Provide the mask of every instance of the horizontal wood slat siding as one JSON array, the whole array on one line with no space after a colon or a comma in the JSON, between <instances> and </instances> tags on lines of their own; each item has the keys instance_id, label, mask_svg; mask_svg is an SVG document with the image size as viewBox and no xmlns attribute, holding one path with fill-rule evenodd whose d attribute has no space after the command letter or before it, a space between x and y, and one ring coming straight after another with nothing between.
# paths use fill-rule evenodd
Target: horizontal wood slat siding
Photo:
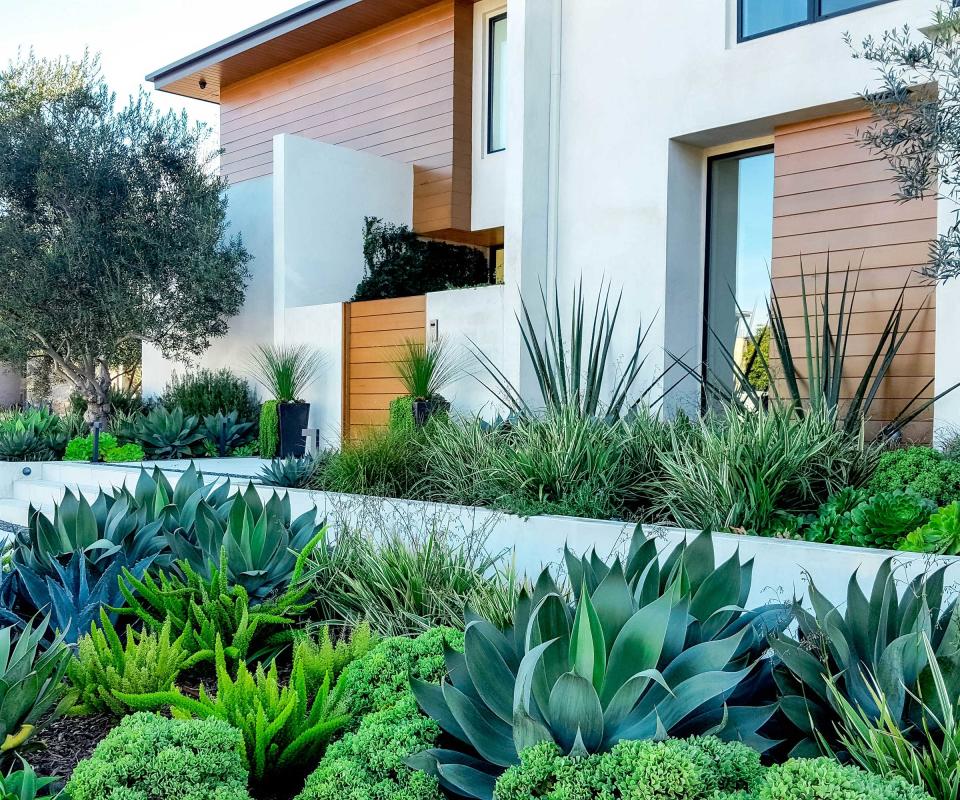
<instances>
[{"instance_id":1,"label":"horizontal wood slat siding","mask_svg":"<svg viewBox=\"0 0 960 800\"><path fill-rule=\"evenodd\" d=\"M846 268L851 267L851 283L859 280L841 395L850 398L864 372L895 302L904 289L907 314L920 313L871 410L871 432L890 420L920 391L925 398L932 397L933 386L926 387L934 375L935 312L933 287L919 272L927 261L929 244L936 234L936 203L934 199L899 203L895 198L896 185L885 161L859 145L856 132L871 123L867 114L857 113L781 127L775 134L775 184L772 279L792 333L791 346L798 355L804 352L800 269L807 275L807 294L817 293L815 309L819 310L829 262L831 312L837 312ZM932 434L932 410L928 410L907 432L912 438L929 439Z\"/></svg>"},{"instance_id":2,"label":"horizontal wood slat siding","mask_svg":"<svg viewBox=\"0 0 960 800\"><path fill-rule=\"evenodd\" d=\"M472 67L472 5L464 0L446 0L363 34L221 88L221 171L232 182L272 174L272 138L279 133L294 134L414 164L414 228L423 233L449 229L470 230Z\"/></svg>"},{"instance_id":3,"label":"horizontal wood slat siding","mask_svg":"<svg viewBox=\"0 0 960 800\"><path fill-rule=\"evenodd\" d=\"M409 341L425 342L426 314L426 297L422 296L360 302L345 304L346 343L344 357L345 392L344 429L351 438L361 437L373 429L388 425L390 401L403 394L404 388L397 376L396 359L400 346Z\"/></svg>"}]
</instances>

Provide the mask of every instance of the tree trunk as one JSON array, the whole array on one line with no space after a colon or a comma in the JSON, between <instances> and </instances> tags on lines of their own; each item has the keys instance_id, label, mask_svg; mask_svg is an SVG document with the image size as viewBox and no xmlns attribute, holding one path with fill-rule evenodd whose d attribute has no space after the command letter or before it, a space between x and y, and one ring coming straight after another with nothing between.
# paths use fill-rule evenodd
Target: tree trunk
<instances>
[{"instance_id":1,"label":"tree trunk","mask_svg":"<svg viewBox=\"0 0 960 800\"><path fill-rule=\"evenodd\" d=\"M84 415L85 422L92 427L96 423L100 423L104 430L109 422L111 411L110 395L111 381L108 369L101 360L93 385L94 391L86 394L87 410Z\"/></svg>"}]
</instances>

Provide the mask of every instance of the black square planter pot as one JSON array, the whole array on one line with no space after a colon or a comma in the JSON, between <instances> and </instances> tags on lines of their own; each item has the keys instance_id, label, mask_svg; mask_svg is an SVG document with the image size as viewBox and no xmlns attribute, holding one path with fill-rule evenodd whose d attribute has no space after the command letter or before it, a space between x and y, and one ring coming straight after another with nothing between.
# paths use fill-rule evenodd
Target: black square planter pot
<instances>
[{"instance_id":1,"label":"black square planter pot","mask_svg":"<svg viewBox=\"0 0 960 800\"><path fill-rule=\"evenodd\" d=\"M310 403L279 403L278 407L280 440L279 447L279 458L301 457L305 454L306 440L302 431L308 427L310 407Z\"/></svg>"}]
</instances>

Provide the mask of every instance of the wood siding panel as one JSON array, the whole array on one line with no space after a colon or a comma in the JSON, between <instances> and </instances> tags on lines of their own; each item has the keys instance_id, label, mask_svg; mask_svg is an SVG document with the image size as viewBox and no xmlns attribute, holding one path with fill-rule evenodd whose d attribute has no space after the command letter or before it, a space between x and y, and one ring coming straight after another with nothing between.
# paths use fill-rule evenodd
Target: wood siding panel
<instances>
[{"instance_id":1,"label":"wood siding panel","mask_svg":"<svg viewBox=\"0 0 960 800\"><path fill-rule=\"evenodd\" d=\"M414 229L423 233L452 229L470 231L473 5L467 0L444 0L422 10L235 83L221 87L221 171L233 183L273 173L272 138L286 132L414 164Z\"/></svg>"},{"instance_id":2,"label":"wood siding panel","mask_svg":"<svg viewBox=\"0 0 960 800\"><path fill-rule=\"evenodd\" d=\"M361 437L371 430L385 426L389 418L389 403L404 392L404 386L397 376L396 361L402 344L407 341L424 342L426 333L426 297L422 296L350 303L344 305L345 344L344 357L344 410L343 427L346 435L351 438Z\"/></svg>"},{"instance_id":3,"label":"wood siding panel","mask_svg":"<svg viewBox=\"0 0 960 800\"><path fill-rule=\"evenodd\" d=\"M775 173L773 282L792 333L790 344L797 354L804 351L800 270L807 275L807 294L817 294L816 308L820 309L825 273L829 262L831 309L837 311L845 273L849 265L852 281L859 280L841 394L849 400L863 374L897 298L903 293L909 316L920 310L871 410L870 432L876 432L918 394L931 398L935 358L935 294L929 281L919 272L928 259L929 244L936 234L936 205L934 200L900 203L895 200L896 187L886 162L858 144L857 133L871 123L867 114L850 114L778 128L775 137ZM932 434L932 413L928 411L907 432L912 438L929 439Z\"/></svg>"}]
</instances>

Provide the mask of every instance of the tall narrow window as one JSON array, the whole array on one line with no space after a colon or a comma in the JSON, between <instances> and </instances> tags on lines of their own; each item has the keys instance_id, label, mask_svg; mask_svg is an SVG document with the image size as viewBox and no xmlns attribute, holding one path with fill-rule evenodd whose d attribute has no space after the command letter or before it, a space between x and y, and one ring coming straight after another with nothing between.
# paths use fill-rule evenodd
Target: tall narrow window
<instances>
[{"instance_id":1,"label":"tall narrow window","mask_svg":"<svg viewBox=\"0 0 960 800\"><path fill-rule=\"evenodd\" d=\"M494 153L506 149L506 83L507 14L503 13L489 19L488 44L488 97L487 120L487 152Z\"/></svg>"},{"instance_id":2,"label":"tall narrow window","mask_svg":"<svg viewBox=\"0 0 960 800\"><path fill-rule=\"evenodd\" d=\"M774 178L774 155L769 149L714 158L709 163L708 220L708 245L706 275L706 328L704 336L706 378L730 391L734 385L734 370L730 362L731 356L743 369L749 365L749 353L755 340L763 346L764 330L768 323L767 302L770 296L770 268L772 252ZM755 379L762 382L763 377L758 374Z\"/></svg>"}]
</instances>

